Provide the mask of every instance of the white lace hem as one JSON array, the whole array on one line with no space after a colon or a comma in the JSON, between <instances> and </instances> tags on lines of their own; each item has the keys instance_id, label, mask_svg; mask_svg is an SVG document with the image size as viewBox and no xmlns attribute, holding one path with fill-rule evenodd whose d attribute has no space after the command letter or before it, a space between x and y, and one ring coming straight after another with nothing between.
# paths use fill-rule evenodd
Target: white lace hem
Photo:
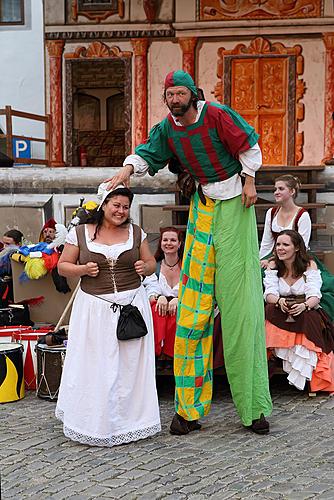
<instances>
[{"instance_id":1,"label":"white lace hem","mask_svg":"<svg viewBox=\"0 0 334 500\"><path fill-rule=\"evenodd\" d=\"M108 437L102 438L86 435L75 431L64 424L63 429L64 435L74 441L75 441L92 446L107 447L111 447L147 438L161 431L161 424L159 423L150 427ZM56 407L55 414L56 418L64 423L64 412Z\"/></svg>"},{"instance_id":2,"label":"white lace hem","mask_svg":"<svg viewBox=\"0 0 334 500\"><path fill-rule=\"evenodd\" d=\"M303 390L307 381L311 380L313 371L317 365L317 354L303 346L299 345L296 345L290 348L276 348L275 351L276 356L283 360L283 370L289 374L287 378L290 384L295 386L298 390Z\"/></svg>"}]
</instances>

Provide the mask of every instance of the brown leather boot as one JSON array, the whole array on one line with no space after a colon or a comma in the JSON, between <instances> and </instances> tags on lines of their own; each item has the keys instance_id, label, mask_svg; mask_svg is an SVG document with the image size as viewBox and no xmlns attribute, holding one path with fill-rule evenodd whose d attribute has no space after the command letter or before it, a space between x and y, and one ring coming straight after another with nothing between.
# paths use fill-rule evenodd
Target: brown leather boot
<instances>
[{"instance_id":1,"label":"brown leather boot","mask_svg":"<svg viewBox=\"0 0 334 500\"><path fill-rule=\"evenodd\" d=\"M263 414L261 414L260 418L253 421L251 425L245 427L247 428L255 433L260 434L265 434L269 433L269 423L265 418Z\"/></svg>"},{"instance_id":2,"label":"brown leather boot","mask_svg":"<svg viewBox=\"0 0 334 500\"><path fill-rule=\"evenodd\" d=\"M193 421L188 421L183 418L183 417L176 413L175 412L170 428L170 433L174 435L183 435L187 434L192 431L201 429L201 424L198 423L197 420Z\"/></svg>"}]
</instances>

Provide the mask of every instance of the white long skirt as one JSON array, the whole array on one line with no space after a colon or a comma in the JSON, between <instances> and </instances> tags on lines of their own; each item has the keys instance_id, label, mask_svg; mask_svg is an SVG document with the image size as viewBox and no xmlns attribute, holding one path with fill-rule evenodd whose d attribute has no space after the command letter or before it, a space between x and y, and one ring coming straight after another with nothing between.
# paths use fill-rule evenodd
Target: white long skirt
<instances>
[{"instance_id":1,"label":"white long skirt","mask_svg":"<svg viewBox=\"0 0 334 500\"><path fill-rule=\"evenodd\" d=\"M142 314L147 326L148 334L140 339L117 341L116 332L119 310L115 314L107 302L86 293L79 289L73 305L69 329L69 336L55 416L63 422L64 435L75 441L95 446L114 446L148 437L160 431L161 427L155 377L155 363L153 325L149 303L144 288L132 291L100 296L111 302L128 305L135 296L132 304L137 306Z\"/></svg>"}]
</instances>

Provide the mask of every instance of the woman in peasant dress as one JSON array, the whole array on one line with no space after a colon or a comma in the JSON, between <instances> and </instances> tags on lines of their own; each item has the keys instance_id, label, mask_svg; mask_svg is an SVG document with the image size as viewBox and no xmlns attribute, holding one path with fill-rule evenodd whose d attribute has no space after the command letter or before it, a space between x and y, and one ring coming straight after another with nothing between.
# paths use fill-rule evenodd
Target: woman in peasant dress
<instances>
[{"instance_id":1,"label":"woman in peasant dress","mask_svg":"<svg viewBox=\"0 0 334 500\"><path fill-rule=\"evenodd\" d=\"M81 278L80 287L74 302L70 322L68 344L55 415L63 422L64 434L72 440L95 446L113 446L149 437L161 430L155 375L154 337L150 305L141 283L141 276L151 275L155 268L155 260L150 251L145 233L128 219L133 193L122 185L109 192L105 182L99 188L101 202L96 212L97 223L78 226L70 230L58 267L59 273L66 277L77 276ZM145 321L149 333L138 339L119 341L116 336L119 308L111 308L112 303L122 305L131 304L138 307Z\"/></svg>"},{"instance_id":2,"label":"woman in peasant dress","mask_svg":"<svg viewBox=\"0 0 334 500\"><path fill-rule=\"evenodd\" d=\"M265 313L266 323L266 342L270 359L280 358L283 362L283 369L288 375L288 382L302 391L309 380L311 392L324 391L331 393L334 391L334 327L325 311L319 305L321 294L321 276L316 264L307 254L303 238L294 230L285 230L278 234L275 247L274 257L269 261L264 280L265 291L264 296L267 304Z\"/></svg>"}]
</instances>

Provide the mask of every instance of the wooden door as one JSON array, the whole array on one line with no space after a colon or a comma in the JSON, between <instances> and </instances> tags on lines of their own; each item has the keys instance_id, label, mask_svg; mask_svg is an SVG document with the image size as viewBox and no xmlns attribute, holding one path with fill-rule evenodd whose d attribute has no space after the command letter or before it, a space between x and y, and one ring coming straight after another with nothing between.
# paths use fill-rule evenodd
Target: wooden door
<instances>
[{"instance_id":1,"label":"wooden door","mask_svg":"<svg viewBox=\"0 0 334 500\"><path fill-rule=\"evenodd\" d=\"M289 161L287 136L289 132L295 135L295 130L288 130L290 120L288 106L288 90L289 58L280 56L261 56L257 57L234 57L231 61L231 107L237 111L253 126L260 135L259 143L263 153L263 165L287 165Z\"/></svg>"}]
</instances>

